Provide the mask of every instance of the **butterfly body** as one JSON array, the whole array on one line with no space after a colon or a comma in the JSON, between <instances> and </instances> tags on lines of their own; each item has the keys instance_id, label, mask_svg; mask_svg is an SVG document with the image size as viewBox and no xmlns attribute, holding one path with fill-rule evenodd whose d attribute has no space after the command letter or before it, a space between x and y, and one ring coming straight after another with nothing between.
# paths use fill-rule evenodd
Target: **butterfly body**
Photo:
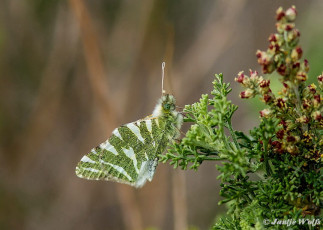
<instances>
[{"instance_id":1,"label":"butterfly body","mask_svg":"<svg viewBox=\"0 0 323 230\"><path fill-rule=\"evenodd\" d=\"M120 126L113 131L109 139L95 148L92 149L90 153L84 156L78 164L76 168L76 175L82 178L96 180L108 180L128 184L135 187L142 187L147 180L151 181L154 175L158 160L157 156L165 151L168 143L179 136L179 131L183 121L182 115L175 110L175 99L172 95L166 94L161 97L154 110L152 115L140 120Z\"/></svg>"}]
</instances>

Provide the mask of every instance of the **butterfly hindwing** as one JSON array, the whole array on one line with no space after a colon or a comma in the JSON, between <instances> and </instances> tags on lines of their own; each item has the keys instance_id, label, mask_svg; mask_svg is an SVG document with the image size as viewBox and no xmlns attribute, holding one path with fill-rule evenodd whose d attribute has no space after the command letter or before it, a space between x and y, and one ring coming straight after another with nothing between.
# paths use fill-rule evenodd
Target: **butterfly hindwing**
<instances>
[{"instance_id":1,"label":"butterfly hindwing","mask_svg":"<svg viewBox=\"0 0 323 230\"><path fill-rule=\"evenodd\" d=\"M82 178L97 180L108 180L128 184L137 187L142 187L147 180L151 181L154 175L158 160L157 156L165 151L169 141L179 136L179 130L183 121L183 117L180 113L176 111L175 100L174 96L166 94L161 97L156 105L152 115L140 120L120 126L113 131L111 137L106 141L90 151L90 153L84 156L78 164L76 168L76 175Z\"/></svg>"},{"instance_id":2,"label":"butterfly hindwing","mask_svg":"<svg viewBox=\"0 0 323 230\"><path fill-rule=\"evenodd\" d=\"M147 117L147 118L121 126L113 131L111 137L105 142L90 151L91 152L83 157L76 168L77 175L82 178L98 180L108 180L115 181L132 185L136 187L141 187L147 180L151 181L153 177L157 163L157 155L163 152L167 146L168 140L166 135L164 135L164 130L165 123L162 119L153 117Z\"/></svg>"}]
</instances>

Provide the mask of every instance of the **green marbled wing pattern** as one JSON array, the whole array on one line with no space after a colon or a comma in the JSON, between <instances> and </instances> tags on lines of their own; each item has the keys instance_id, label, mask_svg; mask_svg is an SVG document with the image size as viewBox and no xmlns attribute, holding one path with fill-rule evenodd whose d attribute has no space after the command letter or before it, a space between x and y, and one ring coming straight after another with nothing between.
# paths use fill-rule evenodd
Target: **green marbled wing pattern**
<instances>
[{"instance_id":1,"label":"green marbled wing pattern","mask_svg":"<svg viewBox=\"0 0 323 230\"><path fill-rule=\"evenodd\" d=\"M169 141L169 137L174 135L166 133L165 127L170 125L168 120L162 117L158 117L156 118L149 118L126 124L115 129L112 133L112 135L107 141L92 149L90 153L84 156L78 164L76 168L76 175L82 178L96 180L109 180L127 184L137 187L142 187L147 180L151 181L153 177L158 162L157 155L163 152L166 148Z\"/></svg>"}]
</instances>

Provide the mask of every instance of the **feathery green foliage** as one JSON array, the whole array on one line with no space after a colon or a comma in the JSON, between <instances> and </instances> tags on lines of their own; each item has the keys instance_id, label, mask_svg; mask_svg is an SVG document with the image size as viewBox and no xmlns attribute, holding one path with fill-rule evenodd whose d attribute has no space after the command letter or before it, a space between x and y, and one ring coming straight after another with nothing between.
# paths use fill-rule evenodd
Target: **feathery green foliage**
<instances>
[{"instance_id":1,"label":"feathery green foliage","mask_svg":"<svg viewBox=\"0 0 323 230\"><path fill-rule=\"evenodd\" d=\"M283 87L280 93L275 95L270 88L270 80L265 77L259 76L257 71L250 71L250 77L241 72L235 80L247 89L241 93L240 97L245 99L257 96L264 102L267 108L260 111L261 123L247 134L233 130L231 123L232 115L238 108L226 99L231 90L228 83L224 83L222 74L216 75L213 83L214 89L210 95L202 95L200 101L191 105L186 105L184 111L187 117L183 121L193 123L182 140L171 145L167 153L159 156L162 162L169 162L176 168L197 170L204 160L219 161L223 164L216 167L220 172L218 179L222 180L220 195L224 198L219 204L228 203L229 209L226 216L215 223L212 229L319 229L322 221L323 189L322 163L323 103L323 75L318 76L318 86L305 84L309 67L307 60L301 60L302 50L298 43L300 34L295 27L296 10L294 6L285 11L280 7L277 11L277 33L271 35L269 39L270 44L267 51L257 51L258 63L262 66L263 74L269 74L275 71L282 76L281 80Z\"/></svg>"}]
</instances>

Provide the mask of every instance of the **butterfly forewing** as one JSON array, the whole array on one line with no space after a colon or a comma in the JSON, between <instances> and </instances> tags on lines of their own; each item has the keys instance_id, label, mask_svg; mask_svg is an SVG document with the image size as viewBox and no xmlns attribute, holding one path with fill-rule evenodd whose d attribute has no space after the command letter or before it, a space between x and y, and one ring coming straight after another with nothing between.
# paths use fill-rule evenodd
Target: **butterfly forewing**
<instances>
[{"instance_id":1,"label":"butterfly forewing","mask_svg":"<svg viewBox=\"0 0 323 230\"><path fill-rule=\"evenodd\" d=\"M78 164L76 168L76 174L81 178L97 180L109 180L127 184L137 187L142 187L147 180L151 181L155 172L158 161L157 156L165 151L167 145L170 141L179 136L179 130L183 121L183 116L175 110L175 99L173 95L166 94L161 97L156 105L152 115L140 120L121 126L113 131L111 136L107 141L92 149L90 153L84 156Z\"/></svg>"},{"instance_id":2,"label":"butterfly forewing","mask_svg":"<svg viewBox=\"0 0 323 230\"><path fill-rule=\"evenodd\" d=\"M121 126L113 131L112 136L105 142L90 151L91 152L83 157L77 166L76 173L79 177L96 180L111 180L132 185L136 187L141 187L147 180L151 181L157 165L157 155L163 152L165 149L169 140L165 134L164 135L166 122L162 118L148 117L147 118Z\"/></svg>"}]
</instances>

